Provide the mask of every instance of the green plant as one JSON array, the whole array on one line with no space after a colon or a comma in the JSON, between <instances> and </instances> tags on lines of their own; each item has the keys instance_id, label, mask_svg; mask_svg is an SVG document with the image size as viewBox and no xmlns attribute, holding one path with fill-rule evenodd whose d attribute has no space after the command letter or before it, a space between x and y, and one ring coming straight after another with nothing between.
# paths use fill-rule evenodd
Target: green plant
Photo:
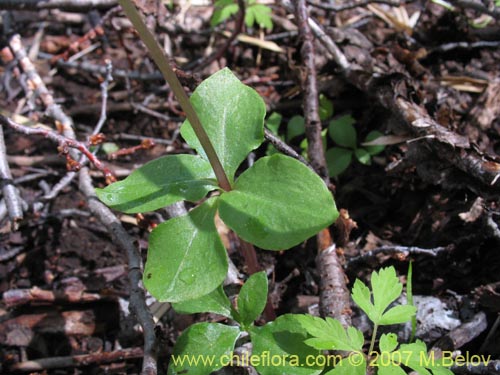
<instances>
[{"instance_id":1,"label":"green plant","mask_svg":"<svg viewBox=\"0 0 500 375\"><path fill-rule=\"evenodd\" d=\"M442 361L427 353L427 348L424 342L418 340L409 344L400 344L395 333L382 334L379 340L379 351L374 351L378 326L398 324L409 321L416 313L415 307L411 305L403 305L389 306L401 295L403 287L397 276L394 267L387 267L371 274L371 290L361 281L357 278L352 291L352 298L374 324L372 336L367 355L363 354L364 339L362 332L353 327L348 327L346 331L338 321L330 318L323 319L306 315L299 316L302 325L313 338L305 340L307 344L318 350L336 350L345 351L349 353L336 367L326 374L331 375L344 373L353 374L365 374L368 366L376 367L378 375L405 374L403 366L423 375L430 375L429 369L436 375L453 375L451 371L442 366ZM349 359L351 355L359 358Z\"/></svg>"},{"instance_id":2,"label":"green plant","mask_svg":"<svg viewBox=\"0 0 500 375\"><path fill-rule=\"evenodd\" d=\"M253 27L256 23L259 27L271 30L273 26L271 15L272 11L271 8L266 5L257 3L256 0L245 0L245 23L247 27ZM215 9L210 22L212 26L217 26L232 16L238 13L239 9L238 4L233 0L217 0L214 5Z\"/></svg>"},{"instance_id":3,"label":"green plant","mask_svg":"<svg viewBox=\"0 0 500 375\"><path fill-rule=\"evenodd\" d=\"M376 155L383 151L386 146L358 146L357 132L354 126L355 120L349 115L345 115L335 119L331 119L334 111L332 102L322 94L319 96L319 109L320 119L323 121L330 119L327 129L322 130L323 144L326 151L325 155L328 167L330 177L336 177L345 171L351 163L354 155L359 162L366 165L370 165L372 156ZM304 119L303 116L298 115L291 117L288 122L286 132L286 140L289 142L295 138L304 135L305 131ZM274 134L278 135L278 130L281 119L281 115L272 113L267 121L267 126ZM372 131L367 134L363 143L371 142L384 135L377 131ZM302 150L302 154L306 157L307 139L304 138L300 144ZM327 133L336 145L327 150ZM272 154L276 151L270 146L268 150L268 154Z\"/></svg>"},{"instance_id":4,"label":"green plant","mask_svg":"<svg viewBox=\"0 0 500 375\"><path fill-rule=\"evenodd\" d=\"M216 73L200 84L190 99L220 160L230 185L227 189L219 185L208 157L188 120L181 126L181 134L188 144L197 151L199 155L168 155L148 163L123 180L96 191L99 198L110 207L128 213L153 211L182 200L198 202L214 189L219 193L207 199L185 216L172 219L157 226L150 235L148 254L144 274L144 283L149 292L160 301L178 302L198 298L211 292L221 284L227 273L227 255L215 227L214 218L217 211L224 223L246 241L268 250L283 250L298 244L332 223L338 215L332 196L321 179L307 167L294 159L280 154L262 158L235 179L236 171L249 152L256 148L263 142L264 102L254 90L242 84L227 68Z\"/></svg>"},{"instance_id":5,"label":"green plant","mask_svg":"<svg viewBox=\"0 0 500 375\"><path fill-rule=\"evenodd\" d=\"M377 375L407 374L402 365L423 375L430 375L429 369L435 375L453 375L439 360L428 354L426 345L420 341L401 345L394 333L382 334L379 339L378 351L374 350L378 326L404 323L415 315L416 307L409 305L390 306L402 293L402 286L392 266L371 274L371 290L361 280L356 280L351 297L375 324L370 345L367 354L363 349L365 341L362 332L353 327L343 328L338 320L330 318L324 319L307 315L287 314L259 328L253 324L263 310L267 296L267 276L262 272L252 275L242 287L234 309L221 287L209 295L197 300L172 305L177 312L186 313L213 312L237 321L237 326L227 326L217 323L198 323L185 330L175 345L168 374L186 373L204 375L231 363L220 358L232 358L234 362L239 360L232 355L237 340L243 332L248 332L253 347L252 356L239 365L252 364L261 375L285 374L294 375L309 375L323 373L327 375L351 374L365 375L368 367L377 368ZM341 351L329 357L321 353L325 350ZM266 356L270 361L263 361Z\"/></svg>"}]
</instances>

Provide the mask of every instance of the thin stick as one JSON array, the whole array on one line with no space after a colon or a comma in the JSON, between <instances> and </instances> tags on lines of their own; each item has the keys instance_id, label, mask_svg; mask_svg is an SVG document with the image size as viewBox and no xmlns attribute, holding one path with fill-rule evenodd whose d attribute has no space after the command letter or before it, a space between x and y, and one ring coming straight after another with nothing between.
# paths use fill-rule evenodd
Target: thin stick
<instances>
[{"instance_id":1,"label":"thin stick","mask_svg":"<svg viewBox=\"0 0 500 375\"><path fill-rule=\"evenodd\" d=\"M117 4L117 0L77 0L79 1L71 0L25 0L21 1L17 0L0 0L0 9L9 10L29 10L52 9L61 9L69 11L79 11L83 12L98 8L111 8Z\"/></svg>"},{"instance_id":2,"label":"thin stick","mask_svg":"<svg viewBox=\"0 0 500 375\"><path fill-rule=\"evenodd\" d=\"M183 110L204 150L217 178L220 187L227 191L231 191L231 186L225 172L213 146L194 109L188 97L174 71L170 66L165 51L161 48L153 34L149 30L134 5L130 0L118 0L124 11L136 29L147 48L150 54L165 78Z\"/></svg>"},{"instance_id":3,"label":"thin stick","mask_svg":"<svg viewBox=\"0 0 500 375\"><path fill-rule=\"evenodd\" d=\"M113 173L96 157L91 153L83 143L66 137L50 130L36 127L31 128L17 123L10 119L0 114L0 124L7 126L25 135L40 135L57 143L62 147L64 153L68 147L76 149L85 155L92 163L95 167L103 172L106 178L115 179ZM81 164L73 160L75 167L79 169Z\"/></svg>"},{"instance_id":4,"label":"thin stick","mask_svg":"<svg viewBox=\"0 0 500 375\"><path fill-rule=\"evenodd\" d=\"M23 216L23 212L18 190L16 188L13 183L12 175L7 160L6 149L2 127L0 125L0 183L5 201L10 220L15 230L20 220L22 220Z\"/></svg>"},{"instance_id":5,"label":"thin stick","mask_svg":"<svg viewBox=\"0 0 500 375\"><path fill-rule=\"evenodd\" d=\"M315 55L313 39L310 27L308 23L308 14L305 0L294 0L294 5L295 15L298 23L299 35L302 41L301 54L305 70L302 75L302 84L305 95L303 100L305 121L305 131L308 142L308 147L307 152L312 166L324 179L328 180L328 174L325 157L323 149L323 143L321 133L322 128L319 113L319 104L316 72L315 63Z\"/></svg>"},{"instance_id":6,"label":"thin stick","mask_svg":"<svg viewBox=\"0 0 500 375\"><path fill-rule=\"evenodd\" d=\"M360 262L366 261L374 257L378 254L382 253L395 254L402 254L406 257L411 254L420 254L435 257L440 253L444 251L451 251L453 248L453 244L446 247L439 247L427 249L413 246L399 246L395 245L393 246L382 246L363 254L349 259L346 265L348 267Z\"/></svg>"},{"instance_id":7,"label":"thin stick","mask_svg":"<svg viewBox=\"0 0 500 375\"><path fill-rule=\"evenodd\" d=\"M141 358L143 354L142 348L131 348L129 349L123 349L111 352L105 352L71 356L43 358L35 360L17 363L10 367L10 371L18 371L29 372L40 371L59 368L77 367L102 364L111 363L130 359Z\"/></svg>"},{"instance_id":8,"label":"thin stick","mask_svg":"<svg viewBox=\"0 0 500 375\"><path fill-rule=\"evenodd\" d=\"M353 9L359 7L363 7L372 3L380 3L389 5L397 7L401 6L401 2L394 0L359 0L345 3L341 4L334 4L322 1L312 0L308 0L308 3L313 6L321 9L334 11L337 12Z\"/></svg>"}]
</instances>

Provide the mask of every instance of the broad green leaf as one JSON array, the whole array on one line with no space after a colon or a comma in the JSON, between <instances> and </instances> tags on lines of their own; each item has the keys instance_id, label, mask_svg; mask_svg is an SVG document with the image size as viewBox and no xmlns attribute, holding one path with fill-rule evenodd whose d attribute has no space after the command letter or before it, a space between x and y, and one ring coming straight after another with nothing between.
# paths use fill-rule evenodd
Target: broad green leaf
<instances>
[{"instance_id":1,"label":"broad green leaf","mask_svg":"<svg viewBox=\"0 0 500 375\"><path fill-rule=\"evenodd\" d=\"M251 339L253 346L253 357L256 361L253 365L261 375L315 375L321 373L323 366L319 365L313 361L312 366L305 362L308 355L313 359L321 353L306 345L304 341L307 337L307 333L301 326L293 314L288 314L279 317L274 321L269 323L262 327L251 327L250 332Z\"/></svg>"},{"instance_id":2,"label":"broad green leaf","mask_svg":"<svg viewBox=\"0 0 500 375\"><path fill-rule=\"evenodd\" d=\"M399 305L390 309L383 314L380 320L379 324L382 325L400 324L411 320L412 316L416 315L416 307L409 305Z\"/></svg>"},{"instance_id":3,"label":"broad green leaf","mask_svg":"<svg viewBox=\"0 0 500 375\"><path fill-rule=\"evenodd\" d=\"M351 163L353 151L351 150L339 147L334 147L327 150L325 155L328 167L330 177L335 177L339 175L345 171Z\"/></svg>"},{"instance_id":4,"label":"broad green leaf","mask_svg":"<svg viewBox=\"0 0 500 375\"><path fill-rule=\"evenodd\" d=\"M227 254L217 233L214 222L216 207L216 198L211 198L184 216L174 218L157 226L150 235L147 261L145 267L143 281L148 291L159 301L178 302L199 298L211 292L222 283L226 275L228 267Z\"/></svg>"},{"instance_id":5,"label":"broad green leaf","mask_svg":"<svg viewBox=\"0 0 500 375\"><path fill-rule=\"evenodd\" d=\"M252 275L245 283L242 287L238 296L237 303L240 321L239 321L244 328L248 327L263 311L267 302L268 284L266 273L262 271Z\"/></svg>"},{"instance_id":6,"label":"broad green leaf","mask_svg":"<svg viewBox=\"0 0 500 375\"><path fill-rule=\"evenodd\" d=\"M190 99L219 158L228 177L232 182L236 170L249 153L263 142L264 130L265 103L256 91L240 82L229 69L225 68L214 74L202 82L196 89ZM205 159L206 155L193 130L190 123L186 120L181 128L181 134L188 144L193 148Z\"/></svg>"},{"instance_id":7,"label":"broad green leaf","mask_svg":"<svg viewBox=\"0 0 500 375\"><path fill-rule=\"evenodd\" d=\"M364 338L362 332L353 327L349 327L347 331L344 329L339 321L328 317L325 319L308 315L297 315L296 319L298 320L301 325L313 338L305 340L305 343L319 350L334 350L351 351L356 352L361 351L364 343Z\"/></svg>"},{"instance_id":8,"label":"broad green leaf","mask_svg":"<svg viewBox=\"0 0 500 375\"><path fill-rule=\"evenodd\" d=\"M212 169L209 163L200 157L192 155L169 155L154 160L135 170L126 179L114 183L103 189L96 189L96 194L101 201L113 209L128 213L135 213L152 211L182 200L196 201L202 198L210 191L216 188L216 180Z\"/></svg>"},{"instance_id":9,"label":"broad green leaf","mask_svg":"<svg viewBox=\"0 0 500 375\"><path fill-rule=\"evenodd\" d=\"M216 323L196 323L185 330L178 339L174 347L168 370L168 375L179 375L183 374L196 375L208 375L222 367L230 365L233 350L240 331L238 327L224 325Z\"/></svg>"},{"instance_id":10,"label":"broad green leaf","mask_svg":"<svg viewBox=\"0 0 500 375\"><path fill-rule=\"evenodd\" d=\"M322 94L320 94L319 99L319 112L320 120L323 121L327 120L329 118L333 115L333 105L332 101Z\"/></svg>"},{"instance_id":11,"label":"broad green leaf","mask_svg":"<svg viewBox=\"0 0 500 375\"><path fill-rule=\"evenodd\" d=\"M208 294L193 300L189 300L171 304L177 313L186 314L191 314L209 312L222 315L233 319L232 312L232 305L224 291L222 285L221 285Z\"/></svg>"},{"instance_id":12,"label":"broad green leaf","mask_svg":"<svg viewBox=\"0 0 500 375\"><path fill-rule=\"evenodd\" d=\"M369 154L373 156L378 154L384 150L385 146L381 145L376 145L374 146L364 146L364 148ZM371 142L384 135L381 132L377 131L372 131L365 137L365 142Z\"/></svg>"},{"instance_id":13,"label":"broad green leaf","mask_svg":"<svg viewBox=\"0 0 500 375\"><path fill-rule=\"evenodd\" d=\"M371 158L370 154L364 149L362 148L358 148L356 149L355 149L354 153L359 162L366 165L370 165L371 163Z\"/></svg>"},{"instance_id":14,"label":"broad green leaf","mask_svg":"<svg viewBox=\"0 0 500 375\"><path fill-rule=\"evenodd\" d=\"M354 352L356 353L351 353L348 357L343 359L336 364L335 368L325 373L324 375L366 375L366 369L367 365L366 360L361 352Z\"/></svg>"},{"instance_id":15,"label":"broad green leaf","mask_svg":"<svg viewBox=\"0 0 500 375\"><path fill-rule=\"evenodd\" d=\"M322 180L311 170L296 160L286 156L278 154L272 156L259 159L253 166L241 174L236 182L232 191L223 193L220 197L219 204L219 213L222 220L243 239L264 249L273 250L287 249L304 241L332 223L337 218L338 214L331 194Z\"/></svg>"},{"instance_id":16,"label":"broad green leaf","mask_svg":"<svg viewBox=\"0 0 500 375\"><path fill-rule=\"evenodd\" d=\"M388 333L390 334L382 334L380 338L379 343L380 352L391 352L395 350L398 345L397 335L393 333Z\"/></svg>"},{"instance_id":17,"label":"broad green leaf","mask_svg":"<svg viewBox=\"0 0 500 375\"><path fill-rule=\"evenodd\" d=\"M305 130L305 124L304 117L302 116L297 115L292 117L289 121L287 125L287 141L291 141L292 139L296 137L304 134Z\"/></svg>"},{"instance_id":18,"label":"broad green leaf","mask_svg":"<svg viewBox=\"0 0 500 375\"><path fill-rule=\"evenodd\" d=\"M278 135L278 131L282 120L282 115L276 112L272 112L266 121L266 125L267 127L273 134Z\"/></svg>"},{"instance_id":19,"label":"broad green leaf","mask_svg":"<svg viewBox=\"0 0 500 375\"><path fill-rule=\"evenodd\" d=\"M356 131L353 125L356 121L350 115L346 115L330 121L328 130L330 136L334 142L340 146L355 149L357 144L357 136Z\"/></svg>"}]
</instances>

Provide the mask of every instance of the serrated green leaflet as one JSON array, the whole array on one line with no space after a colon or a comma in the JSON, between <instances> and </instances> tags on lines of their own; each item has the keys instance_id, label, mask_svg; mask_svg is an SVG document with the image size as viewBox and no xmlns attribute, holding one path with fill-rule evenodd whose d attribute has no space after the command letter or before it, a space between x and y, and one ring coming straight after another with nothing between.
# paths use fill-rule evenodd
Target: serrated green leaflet
<instances>
[{"instance_id":1,"label":"serrated green leaflet","mask_svg":"<svg viewBox=\"0 0 500 375\"><path fill-rule=\"evenodd\" d=\"M267 301L268 285L267 277L265 272L261 271L252 275L245 283L241 289L237 299L237 303L239 315L239 323L245 328L249 326L263 311Z\"/></svg>"},{"instance_id":2,"label":"serrated green leaflet","mask_svg":"<svg viewBox=\"0 0 500 375\"><path fill-rule=\"evenodd\" d=\"M228 267L227 254L217 233L214 222L216 207L216 199L212 198L184 216L172 219L157 226L150 235L148 256L143 277L144 283L149 292L160 301L179 302L198 298L209 293L221 284L226 275Z\"/></svg>"},{"instance_id":3,"label":"serrated green leaflet","mask_svg":"<svg viewBox=\"0 0 500 375\"><path fill-rule=\"evenodd\" d=\"M222 285L221 285L215 289L215 290L208 294L193 300L188 300L183 302L173 303L172 306L177 313L189 314L209 312L222 315L234 319L232 315L232 305L224 291Z\"/></svg>"},{"instance_id":4,"label":"serrated green leaflet","mask_svg":"<svg viewBox=\"0 0 500 375\"><path fill-rule=\"evenodd\" d=\"M357 352L361 352L364 342L364 338L362 332L353 327L348 327L346 331L339 321L328 317L324 319L307 315L298 315L297 319L303 327L313 338L307 339L305 343L319 350L337 350Z\"/></svg>"},{"instance_id":5,"label":"serrated green leaflet","mask_svg":"<svg viewBox=\"0 0 500 375\"><path fill-rule=\"evenodd\" d=\"M428 355L426 345L422 341L418 340L414 343L408 344L402 344L397 352L401 353L402 363L406 366L417 372L420 375L430 375L429 368L434 375L453 375L453 373L447 368L443 366L443 360L441 359L431 351Z\"/></svg>"},{"instance_id":6,"label":"serrated green leaflet","mask_svg":"<svg viewBox=\"0 0 500 375\"><path fill-rule=\"evenodd\" d=\"M263 142L264 132L263 128L265 113L265 105L261 97L251 88L241 83L230 70L226 68L214 74L202 82L196 89L190 99L210 139L226 173L230 181L232 181L236 170L249 153ZM181 134L188 144L206 159L206 155L190 124L187 120L181 127Z\"/></svg>"},{"instance_id":7,"label":"serrated green leaflet","mask_svg":"<svg viewBox=\"0 0 500 375\"><path fill-rule=\"evenodd\" d=\"M280 317L262 327L251 327L250 334L253 347L252 354L260 361L253 365L261 375L315 375L320 373L323 367L313 361L306 364L306 357L315 358L321 353L306 345L304 341L307 337L307 333L301 326L295 315L287 314Z\"/></svg>"},{"instance_id":8,"label":"serrated green leaflet","mask_svg":"<svg viewBox=\"0 0 500 375\"><path fill-rule=\"evenodd\" d=\"M366 360L363 355L359 352L354 352L356 353L351 353L348 357L343 359L336 364L335 368L325 373L324 375L366 375L366 369L367 365Z\"/></svg>"},{"instance_id":9,"label":"serrated green leaflet","mask_svg":"<svg viewBox=\"0 0 500 375\"><path fill-rule=\"evenodd\" d=\"M331 194L324 183L313 171L294 159L277 154L272 156L259 159L254 165L243 173L236 182L232 191L222 193L219 202L219 211L221 219L243 239L264 249L273 250L287 249L307 239L329 225L337 218L338 214Z\"/></svg>"},{"instance_id":10,"label":"serrated green leaflet","mask_svg":"<svg viewBox=\"0 0 500 375\"><path fill-rule=\"evenodd\" d=\"M179 375L183 374L196 375L208 375L224 366L230 364L231 355L240 332L239 327L233 327L215 323L197 323L186 329L178 339L175 345L168 369L168 375ZM223 359L228 359L226 364Z\"/></svg>"},{"instance_id":11,"label":"serrated green leaflet","mask_svg":"<svg viewBox=\"0 0 500 375\"><path fill-rule=\"evenodd\" d=\"M416 307L409 305L399 305L389 309L383 314L380 320L379 325L385 325L398 324L406 322L410 320L412 316L414 316L416 312Z\"/></svg>"},{"instance_id":12,"label":"serrated green leaflet","mask_svg":"<svg viewBox=\"0 0 500 375\"><path fill-rule=\"evenodd\" d=\"M96 189L96 193L99 199L110 207L123 212L135 213L152 211L182 200L196 201L204 197L210 190L214 190L217 185L213 171L209 163L200 157L192 155L172 155L159 158L144 165L136 170L124 180L112 184L103 189Z\"/></svg>"},{"instance_id":13,"label":"serrated green leaflet","mask_svg":"<svg viewBox=\"0 0 500 375\"><path fill-rule=\"evenodd\" d=\"M392 308L384 314L385 311L393 301L400 296L403 287L396 275L394 267L390 267L379 270L379 272L372 272L371 283L373 294L373 304L371 300L371 293L369 289L364 283L357 279L352 290L352 298L376 325L383 325L403 323L411 319L411 316L415 314L416 310L414 306L405 305L403 306L397 306Z\"/></svg>"}]
</instances>

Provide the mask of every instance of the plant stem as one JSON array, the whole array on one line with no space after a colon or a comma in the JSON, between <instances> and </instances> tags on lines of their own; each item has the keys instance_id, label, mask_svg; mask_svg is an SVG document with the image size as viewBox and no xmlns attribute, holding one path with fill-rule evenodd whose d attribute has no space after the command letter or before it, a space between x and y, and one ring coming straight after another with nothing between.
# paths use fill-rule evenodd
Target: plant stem
<instances>
[{"instance_id":1,"label":"plant stem","mask_svg":"<svg viewBox=\"0 0 500 375\"><path fill-rule=\"evenodd\" d=\"M373 352L376 336L378 328L378 325L376 324L374 324L374 329L372 335L372 336L368 353L368 356L371 356L372 351Z\"/></svg>"},{"instance_id":2,"label":"plant stem","mask_svg":"<svg viewBox=\"0 0 500 375\"><path fill-rule=\"evenodd\" d=\"M125 13L136 29L139 35L146 46L150 54L169 85L191 125L200 143L204 150L217 178L219 186L226 191L231 191L231 186L229 181L215 150L196 113L186 93L172 68L170 67L166 53L160 46L154 36L147 27L141 17L131 0L118 0Z\"/></svg>"}]
</instances>

